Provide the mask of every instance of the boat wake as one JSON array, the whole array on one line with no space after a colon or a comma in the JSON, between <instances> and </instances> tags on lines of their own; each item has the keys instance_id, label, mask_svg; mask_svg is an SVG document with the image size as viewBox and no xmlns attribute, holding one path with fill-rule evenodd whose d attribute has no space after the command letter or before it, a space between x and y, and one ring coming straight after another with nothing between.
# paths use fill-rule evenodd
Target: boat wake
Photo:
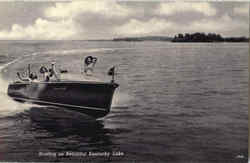
<instances>
[{"instance_id":1,"label":"boat wake","mask_svg":"<svg viewBox=\"0 0 250 163\"><path fill-rule=\"evenodd\" d=\"M38 54L47 55L45 54L53 55L57 56L57 55L61 56L66 55L75 55L73 54L79 55L77 54L91 53L108 52L120 51L125 50L138 49L133 47L132 48L130 47L121 47L119 48L95 48L81 49L77 49L61 50L53 50L41 52ZM151 48L153 47L148 47ZM158 47L161 48L163 47Z\"/></svg>"},{"instance_id":2,"label":"boat wake","mask_svg":"<svg viewBox=\"0 0 250 163\"><path fill-rule=\"evenodd\" d=\"M129 101L133 98L128 94L119 92L115 92L112 103L112 107L115 108L126 108L130 106L128 104L131 102Z\"/></svg>"},{"instance_id":3,"label":"boat wake","mask_svg":"<svg viewBox=\"0 0 250 163\"><path fill-rule=\"evenodd\" d=\"M0 66L0 72L1 74L3 70L10 65L22 59L20 58L22 57L18 58L12 61L7 63Z\"/></svg>"},{"instance_id":4,"label":"boat wake","mask_svg":"<svg viewBox=\"0 0 250 163\"><path fill-rule=\"evenodd\" d=\"M0 86L1 84L0 91L0 100L1 98L0 107L0 118L10 116L12 116L22 112L26 110L29 110L35 104L20 103L15 101L7 95L7 91L10 81L5 80L3 77L3 73L6 68L12 64L13 64L21 60L25 57L28 57L26 56L22 57L20 57L12 61L7 63L0 66ZM30 55L34 55L33 53Z\"/></svg>"},{"instance_id":5,"label":"boat wake","mask_svg":"<svg viewBox=\"0 0 250 163\"><path fill-rule=\"evenodd\" d=\"M117 49L109 48L92 48L90 49L79 49L63 50L53 50L49 51L41 52L41 54L59 55L70 55L75 54L90 53L94 53L106 51L113 51Z\"/></svg>"},{"instance_id":6,"label":"boat wake","mask_svg":"<svg viewBox=\"0 0 250 163\"><path fill-rule=\"evenodd\" d=\"M19 103L10 98L7 94L8 83L10 82L6 81L4 81L1 77L0 80L0 86L1 84L0 91L0 97L1 101L0 106L0 118L8 116L12 116L22 112L29 109L32 105L32 104L23 103Z\"/></svg>"},{"instance_id":7,"label":"boat wake","mask_svg":"<svg viewBox=\"0 0 250 163\"><path fill-rule=\"evenodd\" d=\"M22 56L24 57L19 57L10 62L6 63L2 65L0 65L0 73L1 75L4 70L6 68L12 64L13 64L22 60L27 57L34 56L38 55L40 53L35 52L30 54L29 54Z\"/></svg>"}]
</instances>

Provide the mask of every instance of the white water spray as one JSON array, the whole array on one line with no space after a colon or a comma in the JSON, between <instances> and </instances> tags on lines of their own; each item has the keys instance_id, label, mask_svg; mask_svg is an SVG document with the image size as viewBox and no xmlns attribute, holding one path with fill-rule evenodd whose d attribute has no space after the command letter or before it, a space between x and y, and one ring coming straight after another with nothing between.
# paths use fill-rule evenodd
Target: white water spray
<instances>
[{"instance_id":1,"label":"white water spray","mask_svg":"<svg viewBox=\"0 0 250 163\"><path fill-rule=\"evenodd\" d=\"M1 66L0 67L0 117L12 116L23 111L28 109L33 105L24 103L19 103L15 101L7 95L7 92L9 81L3 79L2 74L5 68L14 63L20 60L22 58L18 58L14 60Z\"/></svg>"},{"instance_id":2,"label":"white water spray","mask_svg":"<svg viewBox=\"0 0 250 163\"><path fill-rule=\"evenodd\" d=\"M9 82L8 81L4 81L1 77L0 80L0 101L1 99L0 106L0 117L11 116L24 111L29 109L32 106L29 104L23 103L19 103L15 101L7 95L7 90Z\"/></svg>"},{"instance_id":3,"label":"white water spray","mask_svg":"<svg viewBox=\"0 0 250 163\"><path fill-rule=\"evenodd\" d=\"M132 97L128 94L123 93L119 92L115 92L114 96L113 97L112 103L112 107L128 107L128 103L129 104Z\"/></svg>"}]
</instances>

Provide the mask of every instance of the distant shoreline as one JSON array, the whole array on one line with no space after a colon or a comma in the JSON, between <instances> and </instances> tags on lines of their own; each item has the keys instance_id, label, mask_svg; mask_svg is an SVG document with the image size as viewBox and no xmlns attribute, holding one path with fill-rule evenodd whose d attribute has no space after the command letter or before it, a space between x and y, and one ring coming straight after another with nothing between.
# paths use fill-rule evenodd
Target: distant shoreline
<instances>
[{"instance_id":1,"label":"distant shoreline","mask_svg":"<svg viewBox=\"0 0 250 163\"><path fill-rule=\"evenodd\" d=\"M173 40L173 39L172 37L160 36L146 36L144 37L127 37L119 38L115 38L111 41L169 41L169 42Z\"/></svg>"},{"instance_id":2,"label":"distant shoreline","mask_svg":"<svg viewBox=\"0 0 250 163\"><path fill-rule=\"evenodd\" d=\"M131 42L150 41L159 41L174 42L186 42L193 43L197 42L198 43L203 43L201 42L207 43L212 42L210 43L223 42L249 42L249 38L245 37L223 37L219 34L211 33L206 34L204 33L195 33L191 34L185 33L187 34L179 34L173 37L163 36L154 36L136 37L127 37L115 38L111 41L126 41Z\"/></svg>"},{"instance_id":3,"label":"distant shoreline","mask_svg":"<svg viewBox=\"0 0 250 163\"><path fill-rule=\"evenodd\" d=\"M26 42L39 41L39 42L60 41L64 42L69 41L88 41L93 42L91 41L110 42L118 42L122 41L129 42L134 42L153 41L166 42L179 43L177 42L186 43L221 43L225 42L234 43L245 43L249 42L249 38L244 36L240 37L222 37L221 35L212 33L207 34L203 33L197 33L189 34L185 33L187 34L180 34L173 36L175 37L161 36L152 36L132 37L121 37L110 39L93 39L79 40L81 39L75 40L0 40L0 42L6 42L4 41L13 42L18 42L18 41L22 42L22 41Z\"/></svg>"}]
</instances>

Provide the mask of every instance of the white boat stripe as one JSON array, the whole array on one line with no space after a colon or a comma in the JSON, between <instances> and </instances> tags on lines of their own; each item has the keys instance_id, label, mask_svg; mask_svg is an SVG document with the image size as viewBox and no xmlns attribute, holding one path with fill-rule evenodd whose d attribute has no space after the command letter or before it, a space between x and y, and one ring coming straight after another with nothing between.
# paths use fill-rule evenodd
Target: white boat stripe
<instances>
[{"instance_id":1,"label":"white boat stripe","mask_svg":"<svg viewBox=\"0 0 250 163\"><path fill-rule=\"evenodd\" d=\"M75 107L85 109L96 110L105 111L107 110L103 108L89 107L84 107L76 105L65 104L50 102L38 100L30 99L15 97L13 97L14 99L28 101L38 102L48 104L58 105L62 106Z\"/></svg>"}]
</instances>

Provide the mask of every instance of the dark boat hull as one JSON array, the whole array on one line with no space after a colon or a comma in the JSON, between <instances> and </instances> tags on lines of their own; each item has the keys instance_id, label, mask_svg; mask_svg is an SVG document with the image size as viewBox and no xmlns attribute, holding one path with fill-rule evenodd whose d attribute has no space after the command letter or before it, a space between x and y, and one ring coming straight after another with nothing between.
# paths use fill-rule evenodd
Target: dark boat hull
<instances>
[{"instance_id":1,"label":"dark boat hull","mask_svg":"<svg viewBox=\"0 0 250 163\"><path fill-rule=\"evenodd\" d=\"M51 106L62 107L77 111L91 116L95 118L99 118L104 116L108 114L110 110L111 105L113 96L115 90L118 86L118 84L114 83L90 82L61 81L59 82L17 82L9 85L8 90L8 95L18 101L30 102L42 105L47 105Z\"/></svg>"}]
</instances>

